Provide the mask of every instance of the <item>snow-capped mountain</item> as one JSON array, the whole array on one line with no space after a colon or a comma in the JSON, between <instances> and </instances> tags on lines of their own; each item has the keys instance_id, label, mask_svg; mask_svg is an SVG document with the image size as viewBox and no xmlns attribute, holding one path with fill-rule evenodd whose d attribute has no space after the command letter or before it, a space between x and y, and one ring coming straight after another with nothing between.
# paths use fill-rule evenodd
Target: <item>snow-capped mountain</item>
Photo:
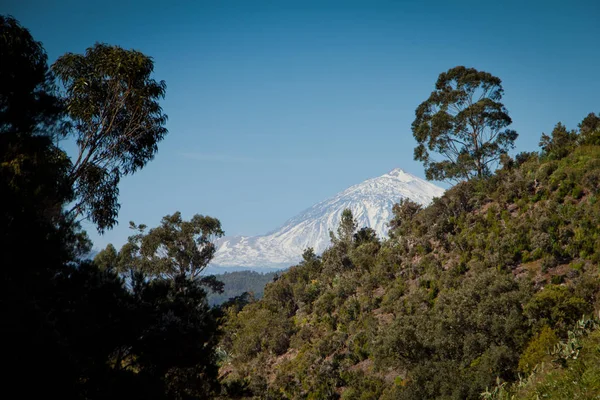
<instances>
[{"instance_id":1,"label":"snow-capped mountain","mask_svg":"<svg viewBox=\"0 0 600 400\"><path fill-rule=\"evenodd\" d=\"M263 236L245 237L241 236L220 238L217 242L217 251L211 265L225 267L248 267L254 269L288 267L298 262L304 250L309 247L313 247L316 253L320 253L330 245L329 231L337 232L343 209L350 208L358 227L372 227L379 237L387 236L387 224L392 216L392 207L402 199L407 198L423 205L429 204L434 197L440 197L445 190L400 169L395 169L377 178L369 179L359 184L350 187L331 198L318 203L288 221L276 231Z\"/></svg>"}]
</instances>

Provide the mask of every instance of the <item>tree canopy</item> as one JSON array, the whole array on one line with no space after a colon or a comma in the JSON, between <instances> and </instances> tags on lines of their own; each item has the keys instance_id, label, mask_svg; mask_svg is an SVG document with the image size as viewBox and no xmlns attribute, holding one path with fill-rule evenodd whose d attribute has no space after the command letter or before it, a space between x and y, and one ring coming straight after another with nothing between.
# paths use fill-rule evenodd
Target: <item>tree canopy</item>
<instances>
[{"instance_id":1,"label":"tree canopy","mask_svg":"<svg viewBox=\"0 0 600 400\"><path fill-rule=\"evenodd\" d=\"M166 124L167 118L158 102L165 95L166 85L164 81L156 81L151 77L154 67L153 59L136 50L126 50L120 47L99 43L87 49L84 55L68 53L62 56L51 67L66 89L66 109L78 147L78 153L69 174L78 200L71 210L76 214L91 218L100 231L115 226L118 213L118 185L121 177L135 172L152 160L158 149L158 144L167 134Z\"/></svg>"},{"instance_id":2,"label":"tree canopy","mask_svg":"<svg viewBox=\"0 0 600 400\"><path fill-rule=\"evenodd\" d=\"M489 175L498 163L502 155L512 148L518 135L514 130L506 129L512 122L507 110L501 102L503 91L500 79L487 72L461 66L457 66L439 75L435 88L427 100L421 103L415 111L416 117L412 124L413 135L418 144L414 151L414 159L424 163L427 180L467 180L473 177L481 177Z\"/></svg>"},{"instance_id":3,"label":"tree canopy","mask_svg":"<svg viewBox=\"0 0 600 400\"><path fill-rule=\"evenodd\" d=\"M138 233L129 237L128 243L119 251L119 269L123 271L132 270L139 271L150 277L175 279L181 277L191 280L196 280L212 259L216 250L213 240L224 235L219 219L196 214L188 221L183 220L180 211L162 218L161 225L146 232L146 226L130 222L130 227ZM102 257L108 256L113 252L108 246Z\"/></svg>"}]
</instances>

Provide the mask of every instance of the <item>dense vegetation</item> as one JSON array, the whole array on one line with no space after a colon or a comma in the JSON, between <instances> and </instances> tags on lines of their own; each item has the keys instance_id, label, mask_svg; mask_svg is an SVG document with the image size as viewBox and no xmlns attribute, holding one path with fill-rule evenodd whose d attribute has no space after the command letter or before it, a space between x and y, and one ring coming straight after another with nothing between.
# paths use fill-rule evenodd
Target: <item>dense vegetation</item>
<instances>
[{"instance_id":1,"label":"dense vegetation","mask_svg":"<svg viewBox=\"0 0 600 400\"><path fill-rule=\"evenodd\" d=\"M243 307L230 307L221 346L226 354L220 371L226 397L240 398L447 399L477 399L485 392L509 390L519 398L535 398L536 394L552 392L557 385L578 393L579 398L596 398L598 393L597 362L597 328L583 340L582 357L549 367L554 358L546 353L562 340L566 341L580 318L600 308L599 264L600 260L600 118L591 113L576 131L568 131L559 123L550 135L543 135L540 153L519 154L514 160L505 157L502 168L494 174L459 183L426 209L406 200L396 206L389 240L380 240L368 228L356 231L352 222L343 223L331 246L320 258L307 251L303 261L266 287L264 298ZM537 375L526 385L505 386L534 371ZM569 383L582 371L586 383Z\"/></svg>"},{"instance_id":2,"label":"dense vegetation","mask_svg":"<svg viewBox=\"0 0 600 400\"><path fill-rule=\"evenodd\" d=\"M224 283L203 273L216 251L213 240L223 234L219 220L199 214L185 221L179 212L165 216L158 227L131 224L133 234L120 251L109 245L91 261L82 259L92 245L79 224L81 217L92 221L98 230L110 229L117 222L119 178L137 171L151 161L167 131L159 100L165 95L165 84L152 79L153 60L139 52L108 45L94 45L83 55L66 54L50 69L43 47L14 18L0 16L0 188L3 200L0 216L0 260L3 288L1 298L4 378L26 398L143 399L261 398L266 399L478 399L597 398L600 394L600 320L596 316L600 306L600 117L591 113L572 132L559 123L549 135L542 134L540 153L522 153L512 159L505 154L514 135L481 154L468 145L451 169L435 170L447 178L466 178L426 208L405 200L395 206L389 239L378 238L370 228L357 229L351 212L345 211L330 248L319 256L307 248L302 263L273 278L264 290L264 297L242 294L216 308L208 305L207 292L221 293ZM481 77L492 87L501 82L488 74L456 67L448 76L476 88ZM486 105L505 111L493 93L490 101L470 111L489 122ZM73 159L60 146L60 139L73 138L77 151ZM496 115L501 121L490 127L500 132L509 122L508 116ZM444 143L468 131L446 129ZM429 116L423 108L421 129L426 131ZM489 166L500 159L502 167L492 175ZM249 276L229 274L232 282ZM461 125L461 115L453 115L453 124ZM57 77L65 91L56 88Z\"/></svg>"},{"instance_id":3,"label":"dense vegetation","mask_svg":"<svg viewBox=\"0 0 600 400\"><path fill-rule=\"evenodd\" d=\"M206 298L207 287L218 291L220 286L213 278L194 279L215 253L209 237L221 233L218 220L198 216L188 223L175 214L168 217L163 225L146 234L141 226L119 258L107 248L96 263L80 259L92 246L78 220L88 218L101 231L115 225L118 212L118 178L134 172L151 160L165 132L165 118L157 101L164 93L165 85L151 79L152 59L140 53L115 46L95 45L84 55L65 55L50 69L44 49L14 18L0 16L0 188L3 204L0 214L0 257L2 290L0 304L3 318L0 330L3 341L3 377L6 395L27 398L106 399L182 399L210 397L219 391L215 348L218 338L219 310L209 307ZM70 158L59 144L67 137L78 147L74 158ZM178 241L186 243L188 252L161 253ZM66 92L57 90L55 74L61 79Z\"/></svg>"}]
</instances>

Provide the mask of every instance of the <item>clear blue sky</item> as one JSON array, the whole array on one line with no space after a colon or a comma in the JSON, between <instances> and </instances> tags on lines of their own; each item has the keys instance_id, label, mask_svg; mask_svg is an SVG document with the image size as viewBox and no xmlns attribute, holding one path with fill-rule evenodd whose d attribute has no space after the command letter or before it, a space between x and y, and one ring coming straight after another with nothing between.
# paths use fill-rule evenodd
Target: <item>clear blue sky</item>
<instances>
[{"instance_id":1,"label":"clear blue sky","mask_svg":"<svg viewBox=\"0 0 600 400\"><path fill-rule=\"evenodd\" d=\"M101 237L88 227L97 249L111 242L119 247L129 234L128 220L155 226L163 215L179 210L187 217L197 213L219 217L227 234L256 235L273 229L300 211L350 185L399 167L423 177L423 167L411 159L415 143L410 130L416 106L427 98L439 73L459 64L485 70L503 79L506 103L518 132L517 151L536 150L541 132L549 132L558 120L573 128L588 112L600 112L600 22L600 1L358 1L160 1L120 1L3 0L0 12L14 15L45 46L51 62L65 52L82 52L97 41L138 49L155 59L155 78L167 81L167 97L162 104L169 117L169 136L160 144L158 156L144 170L121 182L119 226Z\"/></svg>"}]
</instances>

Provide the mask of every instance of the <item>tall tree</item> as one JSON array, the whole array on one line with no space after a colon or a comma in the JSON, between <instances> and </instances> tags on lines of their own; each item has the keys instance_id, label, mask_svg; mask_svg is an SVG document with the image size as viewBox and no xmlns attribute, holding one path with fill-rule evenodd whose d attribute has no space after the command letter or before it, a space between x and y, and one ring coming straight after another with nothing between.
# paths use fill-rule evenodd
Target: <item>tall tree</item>
<instances>
[{"instance_id":1,"label":"tall tree","mask_svg":"<svg viewBox=\"0 0 600 400\"><path fill-rule=\"evenodd\" d=\"M142 168L153 158L158 148L158 144L168 132L165 126L167 118L158 102L165 94L166 85L151 78L154 65L152 59L138 51L102 44L97 44L87 49L84 55L68 53L60 57L53 65L53 70L66 89L66 109L72 125L79 151L69 174L77 199L72 210L75 214L90 218L101 232L116 225L119 206L118 201L118 185L121 178Z\"/></svg>"},{"instance_id":2,"label":"tall tree","mask_svg":"<svg viewBox=\"0 0 600 400\"><path fill-rule=\"evenodd\" d=\"M344 209L342 212L339 225L337 231L337 236L333 231L329 231L332 246L324 252L323 257L324 260L329 260L328 264L331 265L331 273L336 273L345 269L353 267L349 254L353 246L354 234L357 227L352 211L349 209Z\"/></svg>"},{"instance_id":3,"label":"tall tree","mask_svg":"<svg viewBox=\"0 0 600 400\"><path fill-rule=\"evenodd\" d=\"M418 145L414 150L414 159L424 163L427 180L466 180L476 177L482 177L489 174L499 161L501 156L514 146L514 142L518 135L514 130L506 129L512 122L505 107L501 102L503 91L500 79L486 72L462 66L458 66L439 75L435 88L427 100L421 103L416 110L416 117L412 124L412 131Z\"/></svg>"},{"instance_id":4,"label":"tall tree","mask_svg":"<svg viewBox=\"0 0 600 400\"><path fill-rule=\"evenodd\" d=\"M577 145L578 133L573 130L568 130L560 121L554 128L550 135L543 133L540 139L539 145L542 150L542 154L551 159L561 159L567 156Z\"/></svg>"},{"instance_id":5,"label":"tall tree","mask_svg":"<svg viewBox=\"0 0 600 400\"><path fill-rule=\"evenodd\" d=\"M76 225L63 215L63 206L72 199L72 191L66 176L69 166L68 156L54 143L62 117L62 104L54 89L45 51L41 43L34 40L29 31L10 16L0 16L0 189L2 205L0 212L0 281L2 285L0 296L0 311L4 317L0 329L5 346L2 357L5 368L4 380L22 389L22 396L36 398L60 393L64 397L75 398L76 366L68 342L58 326L55 299L66 294L56 289L56 278L65 272L79 249L77 243L81 236ZM35 386L31 384L31 376L36 376Z\"/></svg>"},{"instance_id":6,"label":"tall tree","mask_svg":"<svg viewBox=\"0 0 600 400\"><path fill-rule=\"evenodd\" d=\"M578 126L580 130L580 143L584 145L600 145L600 115L593 113L589 113L582 121Z\"/></svg>"},{"instance_id":7,"label":"tall tree","mask_svg":"<svg viewBox=\"0 0 600 400\"><path fill-rule=\"evenodd\" d=\"M352 243L354 233L357 227L356 223L354 219L352 211L349 209L344 209L341 214L340 223L337 230L337 238L330 230L330 236L333 244L338 242L342 242L348 245Z\"/></svg>"},{"instance_id":8,"label":"tall tree","mask_svg":"<svg viewBox=\"0 0 600 400\"><path fill-rule=\"evenodd\" d=\"M34 39L29 31L12 17L0 15L0 190L3 206L0 212L0 257L5 273L13 276L28 271L40 272L59 258L65 260L77 250L73 245L78 241L75 226L63 213L63 205L72 199L73 192L66 176L70 163L65 152L58 148L53 139L60 134L64 108L53 84L53 76L47 64L47 56L42 44ZM10 267L13 262L19 262L20 268ZM36 252L28 251L35 242ZM30 262L23 262L28 259L37 260ZM48 262L39 262L38 257Z\"/></svg>"},{"instance_id":9,"label":"tall tree","mask_svg":"<svg viewBox=\"0 0 600 400\"><path fill-rule=\"evenodd\" d=\"M34 40L29 31L11 16L0 16L0 181L3 205L0 215L2 238L0 242L7 245L7 250L14 249L15 244L28 242L26 238L34 233L30 229L30 223L39 228L39 223L56 224L60 219L63 204L72 194L64 176L69 164L66 154L54 146L52 139L57 135L63 112L62 102L56 93L47 63L47 55L41 43ZM13 251L1 252L5 257ZM40 228L38 232L46 231Z\"/></svg>"}]
</instances>

